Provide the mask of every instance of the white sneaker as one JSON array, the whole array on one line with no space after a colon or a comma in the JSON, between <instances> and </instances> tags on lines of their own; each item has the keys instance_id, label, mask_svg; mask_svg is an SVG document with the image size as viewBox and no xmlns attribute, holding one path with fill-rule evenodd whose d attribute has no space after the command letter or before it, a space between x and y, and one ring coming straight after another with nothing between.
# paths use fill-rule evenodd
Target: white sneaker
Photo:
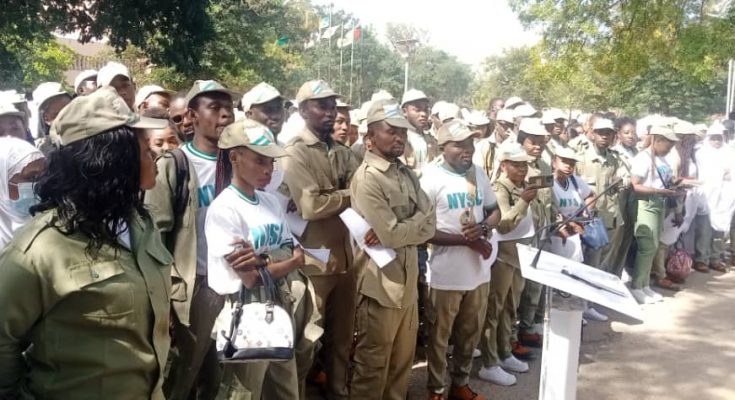
<instances>
[{"instance_id":1,"label":"white sneaker","mask_svg":"<svg viewBox=\"0 0 735 400\"><path fill-rule=\"evenodd\" d=\"M473 348L472 358L478 358L481 356L481 352L479 349L475 348L474 350ZM454 348L453 345L448 345L446 352L447 355L452 355L453 353Z\"/></svg>"},{"instance_id":2,"label":"white sneaker","mask_svg":"<svg viewBox=\"0 0 735 400\"><path fill-rule=\"evenodd\" d=\"M587 326L588 322L585 318L582 318L582 326L585 327Z\"/></svg>"},{"instance_id":3,"label":"white sneaker","mask_svg":"<svg viewBox=\"0 0 735 400\"><path fill-rule=\"evenodd\" d=\"M587 310L584 311L583 316L588 320L600 322L604 322L608 321L608 316L605 316L607 315L601 313L592 307L588 307Z\"/></svg>"},{"instance_id":4,"label":"white sneaker","mask_svg":"<svg viewBox=\"0 0 735 400\"><path fill-rule=\"evenodd\" d=\"M500 362L500 366L504 369L512 372L521 373L528 372L529 368L528 364L524 362L519 360L512 355L511 356Z\"/></svg>"},{"instance_id":5,"label":"white sneaker","mask_svg":"<svg viewBox=\"0 0 735 400\"><path fill-rule=\"evenodd\" d=\"M635 299L639 304L653 304L654 302L653 298L649 296L641 289L630 289L631 293Z\"/></svg>"},{"instance_id":6,"label":"white sneaker","mask_svg":"<svg viewBox=\"0 0 735 400\"><path fill-rule=\"evenodd\" d=\"M484 367L479 370L478 374L480 379L502 386L511 386L515 384L517 380L515 376L503 370L499 365L497 365L490 367Z\"/></svg>"},{"instance_id":7,"label":"white sneaker","mask_svg":"<svg viewBox=\"0 0 735 400\"><path fill-rule=\"evenodd\" d=\"M624 267L621 276L621 281L625 283L631 282L632 280L631 276L628 273Z\"/></svg>"},{"instance_id":8,"label":"white sneaker","mask_svg":"<svg viewBox=\"0 0 735 400\"><path fill-rule=\"evenodd\" d=\"M662 302L664 297L660 294L656 292L649 287L647 286L642 289L645 294L653 299L654 302Z\"/></svg>"}]
</instances>

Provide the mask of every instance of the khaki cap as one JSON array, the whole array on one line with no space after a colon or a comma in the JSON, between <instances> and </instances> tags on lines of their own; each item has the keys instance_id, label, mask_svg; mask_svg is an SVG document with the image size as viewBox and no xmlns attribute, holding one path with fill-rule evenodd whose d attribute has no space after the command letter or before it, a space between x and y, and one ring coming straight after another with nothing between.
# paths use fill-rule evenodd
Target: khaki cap
<instances>
[{"instance_id":1,"label":"khaki cap","mask_svg":"<svg viewBox=\"0 0 735 400\"><path fill-rule=\"evenodd\" d=\"M541 120L537 118L525 118L521 120L519 127L519 132L524 132L531 135L540 136L549 136L549 134L541 123Z\"/></svg>"},{"instance_id":2,"label":"khaki cap","mask_svg":"<svg viewBox=\"0 0 735 400\"><path fill-rule=\"evenodd\" d=\"M557 157L574 160L575 161L581 161L581 159L579 155L572 149L568 147L562 147L560 146L554 149L554 155Z\"/></svg>"},{"instance_id":3,"label":"khaki cap","mask_svg":"<svg viewBox=\"0 0 735 400\"><path fill-rule=\"evenodd\" d=\"M443 145L449 142L461 142L473 136L475 134L470 129L466 122L462 120L455 119L441 126L437 132L437 140L439 145Z\"/></svg>"},{"instance_id":4,"label":"khaki cap","mask_svg":"<svg viewBox=\"0 0 735 400\"><path fill-rule=\"evenodd\" d=\"M283 97L277 89L268 83L261 82L244 94L241 102L243 111L247 111L251 109L252 105L257 105L266 103L279 98L283 99Z\"/></svg>"},{"instance_id":5,"label":"khaki cap","mask_svg":"<svg viewBox=\"0 0 735 400\"><path fill-rule=\"evenodd\" d=\"M516 118L517 117L522 117L527 118L534 117L538 112L533 106L527 103L523 103L514 109Z\"/></svg>"},{"instance_id":6,"label":"khaki cap","mask_svg":"<svg viewBox=\"0 0 735 400\"><path fill-rule=\"evenodd\" d=\"M187 92L186 98L187 106L190 105L192 99L200 95L205 93L218 92L226 94L231 97L233 101L238 95L237 93L226 88L221 84L214 80L196 80L191 89Z\"/></svg>"},{"instance_id":7,"label":"khaki cap","mask_svg":"<svg viewBox=\"0 0 735 400\"><path fill-rule=\"evenodd\" d=\"M98 72L96 70L90 69L89 70L85 70L80 72L75 78L74 84L74 88L75 92L79 90L79 86L86 80L92 80L93 77L96 85L96 80Z\"/></svg>"},{"instance_id":8,"label":"khaki cap","mask_svg":"<svg viewBox=\"0 0 735 400\"><path fill-rule=\"evenodd\" d=\"M284 149L277 145L273 134L271 130L265 126L255 121L248 119L243 119L227 126L223 131L218 142L219 149L229 149L237 147L246 147L257 153L267 157L276 158L283 157L287 155Z\"/></svg>"},{"instance_id":9,"label":"khaki cap","mask_svg":"<svg viewBox=\"0 0 735 400\"><path fill-rule=\"evenodd\" d=\"M401 103L402 107L407 103L419 100L424 100L428 101L428 98L424 92L416 89L409 89L403 96Z\"/></svg>"},{"instance_id":10,"label":"khaki cap","mask_svg":"<svg viewBox=\"0 0 735 400\"><path fill-rule=\"evenodd\" d=\"M444 103L440 109L438 110L437 117L440 121L444 122L450 119L457 119L461 118L461 111L459 106L453 103Z\"/></svg>"},{"instance_id":11,"label":"khaki cap","mask_svg":"<svg viewBox=\"0 0 735 400\"><path fill-rule=\"evenodd\" d=\"M512 96L506 100L504 108L508 109L512 109L515 106L519 105L523 103L523 100L519 97L516 96Z\"/></svg>"},{"instance_id":12,"label":"khaki cap","mask_svg":"<svg viewBox=\"0 0 735 400\"><path fill-rule=\"evenodd\" d=\"M373 103L367 113L366 122L368 125L375 122L384 121L393 127L409 129L413 129L413 127L403 115L397 102L393 99L386 100L380 100L373 102Z\"/></svg>"},{"instance_id":13,"label":"khaki cap","mask_svg":"<svg viewBox=\"0 0 735 400\"><path fill-rule=\"evenodd\" d=\"M333 91L329 85L324 80L312 80L303 84L298 91L296 97L297 102L301 103L306 100L323 99L333 97L339 97L340 95Z\"/></svg>"},{"instance_id":14,"label":"khaki cap","mask_svg":"<svg viewBox=\"0 0 735 400\"><path fill-rule=\"evenodd\" d=\"M684 135L695 135L697 134L697 130L696 130L694 125L686 121L679 121L679 122L675 124L673 128L675 134Z\"/></svg>"},{"instance_id":15,"label":"khaki cap","mask_svg":"<svg viewBox=\"0 0 735 400\"><path fill-rule=\"evenodd\" d=\"M339 108L351 108L351 105L338 98L336 102L336 107Z\"/></svg>"},{"instance_id":16,"label":"khaki cap","mask_svg":"<svg viewBox=\"0 0 735 400\"><path fill-rule=\"evenodd\" d=\"M54 121L51 130L60 136L61 144L65 145L88 138L112 129L124 126L142 129L162 129L168 126L168 120L143 117L131 111L113 87L105 86L87 96L81 96L74 99L62 110Z\"/></svg>"},{"instance_id":17,"label":"khaki cap","mask_svg":"<svg viewBox=\"0 0 735 400\"><path fill-rule=\"evenodd\" d=\"M651 127L650 132L651 135L655 135L663 137L670 141L679 141L678 137L677 137L672 128L668 126L659 125L655 125Z\"/></svg>"},{"instance_id":18,"label":"khaki cap","mask_svg":"<svg viewBox=\"0 0 735 400\"><path fill-rule=\"evenodd\" d=\"M477 110L473 110L466 115L465 121L470 125L478 127L490 124L490 119L486 116L484 112Z\"/></svg>"},{"instance_id":19,"label":"khaki cap","mask_svg":"<svg viewBox=\"0 0 735 400\"><path fill-rule=\"evenodd\" d=\"M19 111L12 103L3 101L0 104L0 117L5 116L14 116L23 119L27 116L23 112Z\"/></svg>"},{"instance_id":20,"label":"khaki cap","mask_svg":"<svg viewBox=\"0 0 735 400\"><path fill-rule=\"evenodd\" d=\"M526 152L520 144L514 141L510 141L506 140L499 148L499 161L529 162L535 159L526 153Z\"/></svg>"},{"instance_id":21,"label":"khaki cap","mask_svg":"<svg viewBox=\"0 0 735 400\"><path fill-rule=\"evenodd\" d=\"M153 94L164 94L170 97L176 92L168 90L158 85L146 85L139 89L136 95L134 103L134 107L137 109L147 98Z\"/></svg>"},{"instance_id":22,"label":"khaki cap","mask_svg":"<svg viewBox=\"0 0 735 400\"><path fill-rule=\"evenodd\" d=\"M371 97L370 101L372 102L380 100L389 100L394 98L392 94L385 90L381 89L371 95Z\"/></svg>"},{"instance_id":23,"label":"khaki cap","mask_svg":"<svg viewBox=\"0 0 735 400\"><path fill-rule=\"evenodd\" d=\"M544 110L542 116L542 120L543 124L554 124L558 120L567 120L567 116L558 108L549 108L551 109Z\"/></svg>"},{"instance_id":24,"label":"khaki cap","mask_svg":"<svg viewBox=\"0 0 735 400\"><path fill-rule=\"evenodd\" d=\"M61 83L55 82L44 82L39 85L32 93L34 103L39 108L45 103L49 100L55 97L64 96L69 98L73 97L70 94L63 90Z\"/></svg>"}]
</instances>

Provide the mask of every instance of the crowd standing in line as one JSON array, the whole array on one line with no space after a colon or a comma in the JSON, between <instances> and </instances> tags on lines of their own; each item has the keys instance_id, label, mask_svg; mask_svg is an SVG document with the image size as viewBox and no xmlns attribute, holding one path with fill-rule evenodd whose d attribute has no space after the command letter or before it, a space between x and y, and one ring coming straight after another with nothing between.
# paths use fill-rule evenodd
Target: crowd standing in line
<instances>
[{"instance_id":1,"label":"crowd standing in line","mask_svg":"<svg viewBox=\"0 0 735 400\"><path fill-rule=\"evenodd\" d=\"M679 291L685 287L687 256L697 272L727 272L735 260L735 122L717 117L707 125L656 115L636 120L609 112L584 113L548 107L540 111L518 97L491 99L486 110L469 110L412 89L397 97L381 89L359 107L350 105L323 80L307 81L290 100L266 81L240 95L214 80L198 80L183 94L155 85L139 87L125 66L112 61L99 70L79 73L70 94L57 81L39 84L29 101L12 91L0 93L0 298L6 310L0 315L0 398L298 399L318 395L331 399L405 399L414 361L426 359L428 399L488 399L470 387L474 357L480 359L479 379L503 386L513 385L541 348L545 286L522 278L516 243L531 244L624 278L640 305L664 301L658 290ZM234 362L218 343L243 333L235 318L243 318L243 304L261 304L283 308L293 329L286 360L250 353L248 362ZM350 208L370 227L355 239L340 215ZM600 223L610 243L598 246L583 239L592 223ZM588 303L583 322L609 320L603 309ZM549 236L533 234L566 220ZM385 250L395 255L385 261L374 254Z\"/></svg>"}]
</instances>

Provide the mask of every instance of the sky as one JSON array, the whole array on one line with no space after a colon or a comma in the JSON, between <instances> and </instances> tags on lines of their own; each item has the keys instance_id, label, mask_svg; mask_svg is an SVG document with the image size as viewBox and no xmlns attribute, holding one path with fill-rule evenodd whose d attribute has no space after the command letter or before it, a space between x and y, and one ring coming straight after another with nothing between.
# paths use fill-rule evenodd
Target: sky
<instances>
[{"instance_id":1,"label":"sky","mask_svg":"<svg viewBox=\"0 0 735 400\"><path fill-rule=\"evenodd\" d=\"M371 25L382 35L388 22L410 24L429 32L429 40L431 45L456 56L459 60L477 68L487 56L502 54L502 49L534 44L539 40L539 35L524 30L515 14L508 5L507 0L442 0L436 1L428 0L313 0L312 4L323 5L334 4L335 9L343 9L357 17L363 25Z\"/></svg>"}]
</instances>

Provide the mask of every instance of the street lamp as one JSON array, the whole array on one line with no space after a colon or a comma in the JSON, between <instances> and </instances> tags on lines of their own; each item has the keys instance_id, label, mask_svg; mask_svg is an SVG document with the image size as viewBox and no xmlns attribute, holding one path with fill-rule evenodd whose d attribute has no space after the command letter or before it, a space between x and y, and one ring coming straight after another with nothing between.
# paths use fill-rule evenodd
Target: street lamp
<instances>
[{"instance_id":1,"label":"street lamp","mask_svg":"<svg viewBox=\"0 0 735 400\"><path fill-rule=\"evenodd\" d=\"M404 85L404 94L408 89L409 63L410 57L416 49L419 42L419 39L410 38L408 39L397 40L392 43L396 49L401 55L405 60Z\"/></svg>"}]
</instances>

